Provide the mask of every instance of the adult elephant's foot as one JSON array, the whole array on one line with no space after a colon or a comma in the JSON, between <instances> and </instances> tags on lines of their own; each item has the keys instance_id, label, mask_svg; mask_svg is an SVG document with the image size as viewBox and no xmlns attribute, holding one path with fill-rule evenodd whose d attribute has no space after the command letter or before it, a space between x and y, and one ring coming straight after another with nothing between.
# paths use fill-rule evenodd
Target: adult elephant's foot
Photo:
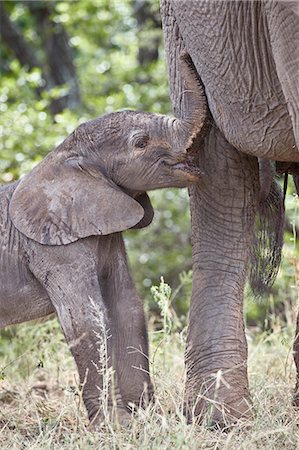
<instances>
[{"instance_id":1,"label":"adult elephant's foot","mask_svg":"<svg viewBox=\"0 0 299 450\"><path fill-rule=\"evenodd\" d=\"M296 378L296 385L293 398L293 405L295 408L299 408L299 313L298 311L296 329L295 333L295 337L293 347L293 355L296 368L297 375Z\"/></svg>"},{"instance_id":2,"label":"adult elephant's foot","mask_svg":"<svg viewBox=\"0 0 299 450\"><path fill-rule=\"evenodd\" d=\"M296 385L292 403L294 407L299 409L299 380L298 378Z\"/></svg>"},{"instance_id":3,"label":"adult elephant's foot","mask_svg":"<svg viewBox=\"0 0 299 450\"><path fill-rule=\"evenodd\" d=\"M105 415L102 411L98 411L90 420L90 425L89 427L91 431L97 431L102 429L109 424L111 424L125 428L128 427L131 422L132 418L132 413L128 412L127 408L119 407L110 407Z\"/></svg>"},{"instance_id":4,"label":"adult elephant's foot","mask_svg":"<svg viewBox=\"0 0 299 450\"><path fill-rule=\"evenodd\" d=\"M193 380L188 380L186 385L185 398L185 412L189 423L193 422L206 424L208 427L219 428L227 428L234 424L238 423L244 426L248 426L253 416L253 409L248 388L247 378L241 377L236 371L231 370L227 372L219 370L218 372L206 377L204 381L198 383Z\"/></svg>"}]
</instances>

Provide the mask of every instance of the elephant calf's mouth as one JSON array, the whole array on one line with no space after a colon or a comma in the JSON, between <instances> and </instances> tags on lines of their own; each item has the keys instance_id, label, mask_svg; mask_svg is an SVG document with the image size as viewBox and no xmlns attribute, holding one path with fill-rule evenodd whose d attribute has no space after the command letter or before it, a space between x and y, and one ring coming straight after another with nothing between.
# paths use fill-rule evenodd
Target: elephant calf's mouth
<instances>
[{"instance_id":1,"label":"elephant calf's mouth","mask_svg":"<svg viewBox=\"0 0 299 450\"><path fill-rule=\"evenodd\" d=\"M199 167L195 165L194 160L190 158L187 158L187 159L178 163L173 166L174 169L184 173L190 177L190 178L194 178L196 181L203 173Z\"/></svg>"}]
</instances>

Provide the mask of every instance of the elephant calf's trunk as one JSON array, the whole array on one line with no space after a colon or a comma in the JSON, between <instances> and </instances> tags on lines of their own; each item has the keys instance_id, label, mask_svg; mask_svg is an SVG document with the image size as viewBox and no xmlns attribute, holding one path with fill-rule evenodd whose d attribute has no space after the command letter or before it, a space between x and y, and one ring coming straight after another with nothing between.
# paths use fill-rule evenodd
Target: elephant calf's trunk
<instances>
[{"instance_id":1,"label":"elephant calf's trunk","mask_svg":"<svg viewBox=\"0 0 299 450\"><path fill-rule=\"evenodd\" d=\"M207 102L203 86L196 69L188 53L184 53L180 57L181 72L183 81L182 102L181 118L177 119L177 125L182 140L181 145L188 150L195 138L202 130L207 118Z\"/></svg>"}]
</instances>

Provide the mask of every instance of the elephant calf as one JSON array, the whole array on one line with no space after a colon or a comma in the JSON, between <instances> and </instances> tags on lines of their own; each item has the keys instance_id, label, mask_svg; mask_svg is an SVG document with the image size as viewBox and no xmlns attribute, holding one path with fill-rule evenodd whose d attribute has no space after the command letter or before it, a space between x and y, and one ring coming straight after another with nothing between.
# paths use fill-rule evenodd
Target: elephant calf
<instances>
[{"instance_id":1,"label":"elephant calf","mask_svg":"<svg viewBox=\"0 0 299 450\"><path fill-rule=\"evenodd\" d=\"M56 312L77 365L83 388L83 396L90 420L98 422L102 420L98 386L102 387L103 370L100 366L97 345L106 331L111 335L107 342L108 361L115 371L114 390L109 399L111 412L113 401L117 406L113 410L120 421L128 419L131 403L138 405L143 404L145 392L148 399L152 394L152 386L149 374L147 333L142 305L138 298L130 275L121 230L146 227L152 221L153 209L145 191L165 187L185 187L198 180L200 173L187 151L195 137L202 133L206 115L206 102L191 62L186 54L181 60L185 89L182 99L188 112L182 119L141 112L125 111L109 114L81 125L24 178L12 184L0 187L0 327L35 319ZM103 316L100 325L95 309Z\"/></svg>"}]
</instances>

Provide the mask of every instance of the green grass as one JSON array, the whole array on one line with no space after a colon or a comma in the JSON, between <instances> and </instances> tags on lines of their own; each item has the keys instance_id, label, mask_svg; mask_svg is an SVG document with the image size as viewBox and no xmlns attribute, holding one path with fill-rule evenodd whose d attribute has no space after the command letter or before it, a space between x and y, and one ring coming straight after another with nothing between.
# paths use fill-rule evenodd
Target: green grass
<instances>
[{"instance_id":1,"label":"green grass","mask_svg":"<svg viewBox=\"0 0 299 450\"><path fill-rule=\"evenodd\" d=\"M139 413L128 429L121 429L110 424L100 432L90 432L78 385L78 375L56 319L38 324L25 324L12 329L10 338L8 331L0 349L2 379L0 385L0 448L7 449L167 449L285 449L292 450L299 449L299 414L291 407L291 397L295 379L295 372L291 351L295 320L295 308L289 311L287 323L281 323L278 319L273 322L273 333L260 333L256 330L248 331L249 351L249 374L255 414L249 429L236 425L229 432L211 431L202 426L186 425L182 412L184 369L183 361L184 343L184 333L164 329L159 333L151 331L151 368L156 391L157 405Z\"/></svg>"}]
</instances>

